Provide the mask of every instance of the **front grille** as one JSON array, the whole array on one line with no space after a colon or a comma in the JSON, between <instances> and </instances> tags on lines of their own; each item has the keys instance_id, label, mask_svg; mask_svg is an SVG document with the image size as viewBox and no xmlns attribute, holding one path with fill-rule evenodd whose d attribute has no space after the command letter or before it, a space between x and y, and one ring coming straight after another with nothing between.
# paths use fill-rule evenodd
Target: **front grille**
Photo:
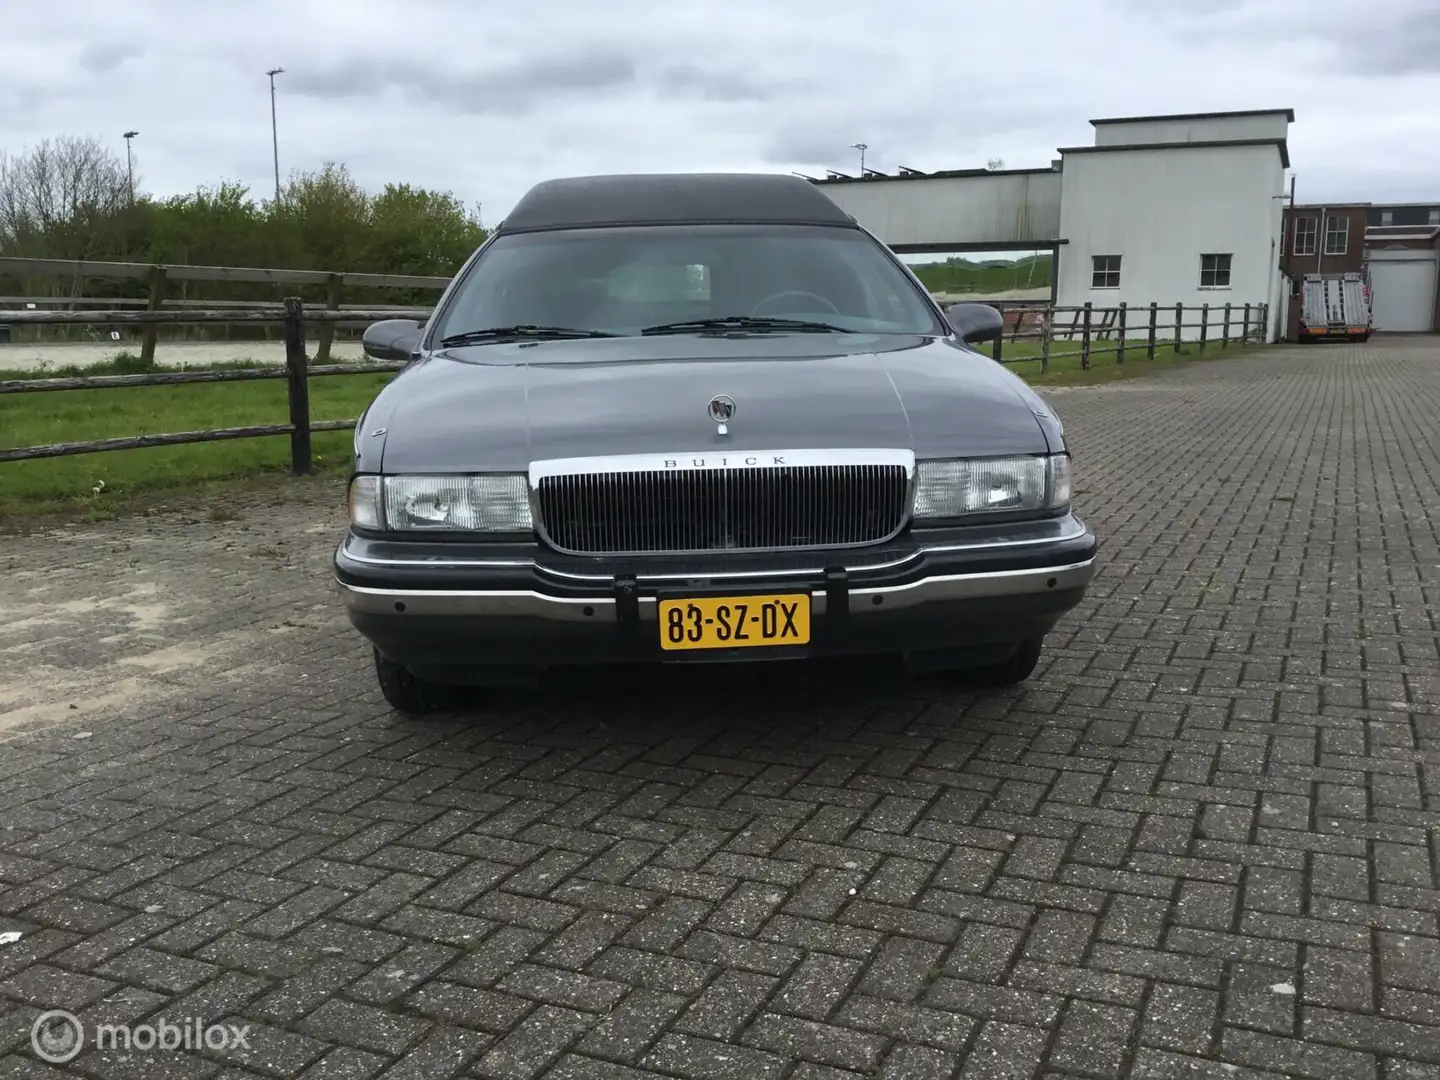
<instances>
[{"instance_id":1,"label":"front grille","mask_svg":"<svg viewBox=\"0 0 1440 1080\"><path fill-rule=\"evenodd\" d=\"M602 554L761 550L851 546L884 541L900 530L908 511L910 486L907 466L884 464L813 465L683 471L649 470L544 475L537 482L538 526L556 548L573 553Z\"/></svg>"}]
</instances>

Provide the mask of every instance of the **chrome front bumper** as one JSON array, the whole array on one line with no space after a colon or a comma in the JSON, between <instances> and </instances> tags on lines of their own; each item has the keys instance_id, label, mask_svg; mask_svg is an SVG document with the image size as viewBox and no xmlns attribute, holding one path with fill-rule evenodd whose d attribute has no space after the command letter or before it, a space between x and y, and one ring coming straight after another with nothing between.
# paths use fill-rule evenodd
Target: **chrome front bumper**
<instances>
[{"instance_id":1,"label":"chrome front bumper","mask_svg":"<svg viewBox=\"0 0 1440 1080\"><path fill-rule=\"evenodd\" d=\"M359 586L336 580L345 605L351 613L360 615L528 618L559 622L602 623L619 621L619 602L613 594L598 593L593 596L557 596L530 590L437 590ZM851 588L848 593L850 615L890 612L937 603L1064 593L1086 587L1095 573L1095 557L1056 567L931 576L901 584ZM654 622L657 618L657 597L638 596L640 621ZM812 614L823 617L827 610L827 592L811 589ZM753 586L735 585L734 592L753 592Z\"/></svg>"}]
</instances>

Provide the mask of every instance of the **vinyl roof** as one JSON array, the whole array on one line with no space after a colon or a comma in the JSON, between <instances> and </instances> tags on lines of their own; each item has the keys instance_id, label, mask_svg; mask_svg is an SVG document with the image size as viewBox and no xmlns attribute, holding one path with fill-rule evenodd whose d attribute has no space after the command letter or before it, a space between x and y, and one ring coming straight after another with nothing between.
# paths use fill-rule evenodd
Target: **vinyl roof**
<instances>
[{"instance_id":1,"label":"vinyl roof","mask_svg":"<svg viewBox=\"0 0 1440 1080\"><path fill-rule=\"evenodd\" d=\"M554 179L537 184L524 195L498 229L499 233L605 226L664 224L809 224L854 226L853 218L805 179L773 174L706 173L700 174L623 174Z\"/></svg>"}]
</instances>

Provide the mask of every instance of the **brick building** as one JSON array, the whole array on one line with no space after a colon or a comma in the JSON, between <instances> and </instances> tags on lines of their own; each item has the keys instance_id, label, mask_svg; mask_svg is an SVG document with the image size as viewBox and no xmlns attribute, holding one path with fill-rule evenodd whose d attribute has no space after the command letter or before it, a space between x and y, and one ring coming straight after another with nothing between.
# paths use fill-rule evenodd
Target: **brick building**
<instances>
[{"instance_id":1,"label":"brick building","mask_svg":"<svg viewBox=\"0 0 1440 1080\"><path fill-rule=\"evenodd\" d=\"M1375 331L1440 332L1440 204L1394 204L1348 203L1331 205L1303 204L1284 208L1280 267L1290 281L1291 302L1288 306L1285 336L1293 341L1298 333L1300 308L1297 297L1304 274L1362 272L1371 289Z\"/></svg>"}]
</instances>

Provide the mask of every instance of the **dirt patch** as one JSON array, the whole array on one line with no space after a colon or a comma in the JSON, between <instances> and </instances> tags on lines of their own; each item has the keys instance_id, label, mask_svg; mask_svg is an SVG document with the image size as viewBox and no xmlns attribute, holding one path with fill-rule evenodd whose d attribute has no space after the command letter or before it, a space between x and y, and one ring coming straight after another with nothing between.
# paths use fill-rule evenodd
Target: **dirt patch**
<instances>
[{"instance_id":1,"label":"dirt patch","mask_svg":"<svg viewBox=\"0 0 1440 1080\"><path fill-rule=\"evenodd\" d=\"M93 723L151 714L178 694L211 691L243 681L263 683L285 665L284 639L296 630L343 619L337 604L327 603L328 558L343 529L343 511L338 511L329 484L288 491L290 498L237 505L237 521L200 527L191 514L180 512L133 517L93 526L50 529L6 541L0 602L0 740L19 731L60 724Z\"/></svg>"}]
</instances>

